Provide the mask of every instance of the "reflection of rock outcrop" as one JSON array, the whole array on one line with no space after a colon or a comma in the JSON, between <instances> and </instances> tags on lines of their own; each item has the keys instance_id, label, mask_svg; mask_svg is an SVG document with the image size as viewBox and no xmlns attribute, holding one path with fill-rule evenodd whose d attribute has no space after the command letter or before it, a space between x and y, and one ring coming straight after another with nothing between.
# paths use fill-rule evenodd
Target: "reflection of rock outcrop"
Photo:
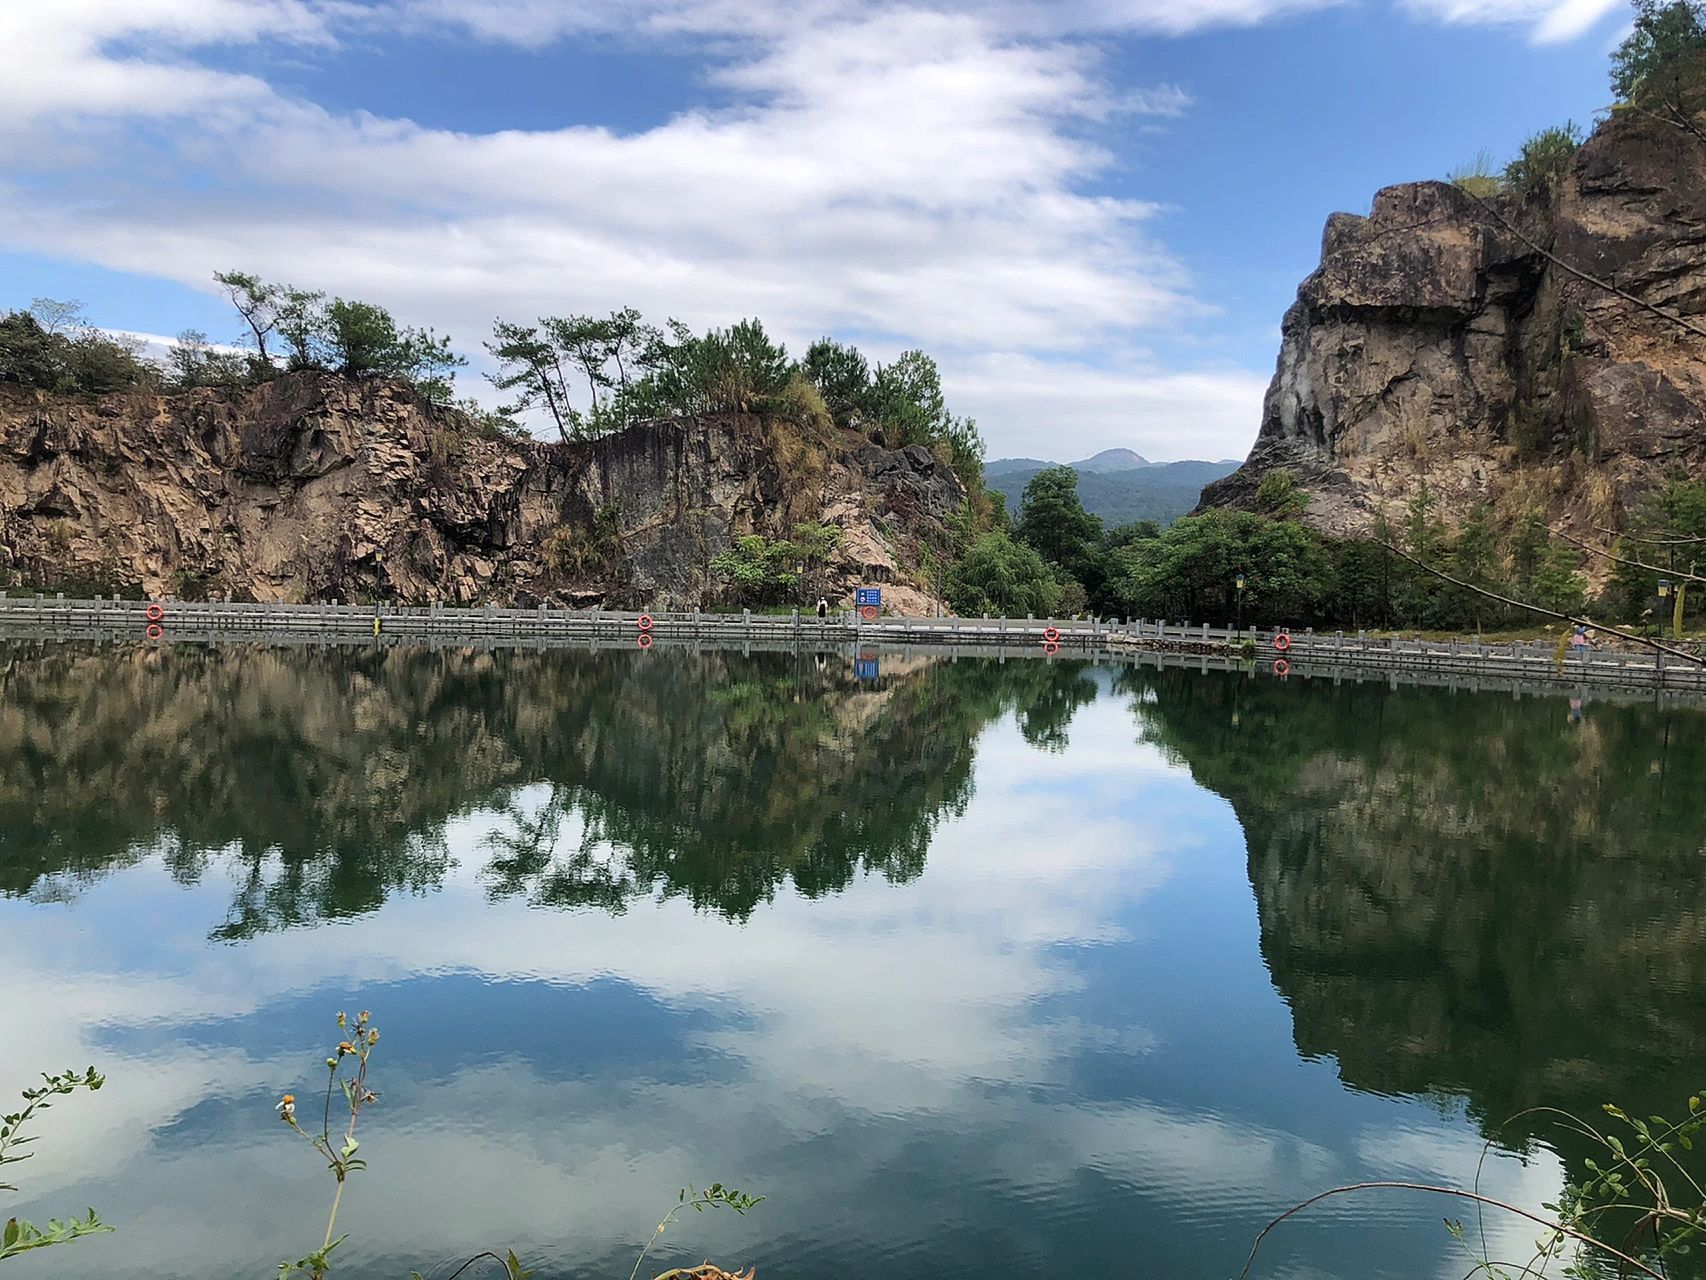
<instances>
[{"instance_id":1,"label":"reflection of rock outcrop","mask_svg":"<svg viewBox=\"0 0 1706 1280\"><path fill-rule=\"evenodd\" d=\"M1706 866L1698 788L1706 774L1706 713L1597 703L1575 724L1563 698L1508 700L1427 690L1188 677L1163 673L1134 676L1157 695L1142 711L1147 734L1188 764L1197 780L1230 800L1245 829L1266 962L1293 1011L1299 1050L1336 1058L1346 1083L1382 1093L1455 1093L1489 1129L1521 1109L1546 1104L1595 1114L1603 1101L1661 1113L1696 1088L1706 1040Z\"/></svg>"},{"instance_id":2,"label":"reflection of rock outcrop","mask_svg":"<svg viewBox=\"0 0 1706 1280\"><path fill-rule=\"evenodd\" d=\"M933 826L969 799L973 741L987 722L1013 705L1051 726L1068 712L1081 677L1075 664L911 663L874 684L856 681L844 661L781 654L380 650L26 650L13 646L0 667L0 893L58 893L159 846L185 879L227 856L248 876L228 930L235 934L371 909L391 893L436 885L448 867L443 828L457 814L494 804L510 811L484 868L493 892L550 904L619 904L634 893L683 893L702 906L743 915L788 879L808 895L840 889L862 868L904 880L921 872Z\"/></svg>"}]
</instances>

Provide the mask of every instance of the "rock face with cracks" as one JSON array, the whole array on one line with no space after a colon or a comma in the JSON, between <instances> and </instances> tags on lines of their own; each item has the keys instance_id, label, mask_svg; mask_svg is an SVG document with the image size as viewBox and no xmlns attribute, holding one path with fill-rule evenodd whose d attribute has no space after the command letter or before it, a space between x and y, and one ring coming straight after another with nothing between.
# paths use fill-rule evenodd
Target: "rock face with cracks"
<instances>
[{"instance_id":1,"label":"rock face with cracks","mask_svg":"<svg viewBox=\"0 0 1706 1280\"><path fill-rule=\"evenodd\" d=\"M1507 522L1531 507L1578 537L1622 527L1632 507L1672 469L1706 472L1706 140L1647 115L1619 113L1598 128L1550 194L1479 199L1453 185L1433 181L1387 188L1376 196L1369 217L1335 213L1326 224L1320 268L1305 280L1283 322L1281 351L1255 445L1240 471L1206 488L1200 508L1253 506L1262 477L1285 467L1312 497L1305 518L1328 533L1368 534L1382 511L1396 524L1424 479L1452 524L1483 499Z\"/></svg>"},{"instance_id":2,"label":"rock face with cracks","mask_svg":"<svg viewBox=\"0 0 1706 1280\"><path fill-rule=\"evenodd\" d=\"M749 414L647 423L590 442L562 444L481 435L463 416L431 405L402 384L294 373L243 391L198 390L174 395L124 393L93 399L61 397L0 385L0 584L11 588L211 596L264 601L345 600L690 608L713 602L721 589L708 562L742 534L788 537L798 522L823 521L841 527L840 546L806 586L841 605L859 583L881 583L894 609L925 613L933 603L913 582L919 551L947 538L946 524L965 502L963 486L927 449L884 449L851 432L808 442L790 424Z\"/></svg>"}]
</instances>

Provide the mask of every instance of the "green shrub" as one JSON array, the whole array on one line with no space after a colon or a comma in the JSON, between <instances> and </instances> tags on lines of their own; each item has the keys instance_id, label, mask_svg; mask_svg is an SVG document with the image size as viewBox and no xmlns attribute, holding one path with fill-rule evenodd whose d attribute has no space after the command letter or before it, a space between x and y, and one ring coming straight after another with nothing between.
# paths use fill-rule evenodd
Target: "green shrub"
<instances>
[{"instance_id":1,"label":"green shrub","mask_svg":"<svg viewBox=\"0 0 1706 1280\"><path fill-rule=\"evenodd\" d=\"M1550 197L1571 167L1583 140L1580 129L1571 121L1562 126L1555 126L1542 130L1525 141L1518 157L1507 164L1504 181L1509 188L1531 198Z\"/></svg>"},{"instance_id":2,"label":"green shrub","mask_svg":"<svg viewBox=\"0 0 1706 1280\"><path fill-rule=\"evenodd\" d=\"M945 592L955 611L963 615L1021 616L1051 616L1060 608L1061 587L1050 567L1034 548L996 531L978 536L944 578Z\"/></svg>"}]
</instances>

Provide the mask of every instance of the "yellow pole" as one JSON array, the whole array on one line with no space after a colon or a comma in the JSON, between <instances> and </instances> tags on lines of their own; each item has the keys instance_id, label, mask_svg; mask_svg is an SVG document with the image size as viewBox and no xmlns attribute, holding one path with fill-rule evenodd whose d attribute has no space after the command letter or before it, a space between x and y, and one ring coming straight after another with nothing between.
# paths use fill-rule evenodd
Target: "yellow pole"
<instances>
[{"instance_id":1,"label":"yellow pole","mask_svg":"<svg viewBox=\"0 0 1706 1280\"><path fill-rule=\"evenodd\" d=\"M1684 623L1684 610L1687 584L1685 580L1678 583L1675 590L1673 613L1673 637L1678 639L1682 638Z\"/></svg>"}]
</instances>

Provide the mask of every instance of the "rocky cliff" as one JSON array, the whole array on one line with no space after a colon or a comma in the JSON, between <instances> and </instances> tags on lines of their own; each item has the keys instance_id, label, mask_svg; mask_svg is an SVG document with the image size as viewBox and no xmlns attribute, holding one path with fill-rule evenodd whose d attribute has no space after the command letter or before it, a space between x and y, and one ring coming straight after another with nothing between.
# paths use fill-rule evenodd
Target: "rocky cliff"
<instances>
[{"instance_id":1,"label":"rocky cliff","mask_svg":"<svg viewBox=\"0 0 1706 1280\"><path fill-rule=\"evenodd\" d=\"M884 582L895 607L923 612L928 599L909 582L920 544L939 537L966 495L955 477L923 448L884 449L851 432L811 442L783 423L746 415L643 424L598 440L568 445L483 435L459 414L438 409L399 384L298 373L243 391L200 390L171 396L128 393L93 399L54 397L0 384L0 586L281 600L338 599L693 607L717 593L708 561L743 533L787 536L798 521L823 521L841 528L841 543L810 589L848 600L855 582Z\"/></svg>"},{"instance_id":2,"label":"rocky cliff","mask_svg":"<svg viewBox=\"0 0 1706 1280\"><path fill-rule=\"evenodd\" d=\"M1453 185L1429 181L1380 191L1368 217L1334 214L1326 224L1320 268L1305 280L1283 322L1281 351L1254 448L1241 470L1205 489L1201 508L1252 505L1262 477L1287 467L1312 496L1306 519L1331 533L1367 533L1380 510L1396 516L1425 478L1449 521L1483 498L1507 519L1532 505L1577 531L1620 526L1628 511L1670 466L1706 470L1706 141L1662 121L1631 112L1607 120L1577 152L1571 169L1548 197L1497 195L1483 202Z\"/></svg>"}]
</instances>

